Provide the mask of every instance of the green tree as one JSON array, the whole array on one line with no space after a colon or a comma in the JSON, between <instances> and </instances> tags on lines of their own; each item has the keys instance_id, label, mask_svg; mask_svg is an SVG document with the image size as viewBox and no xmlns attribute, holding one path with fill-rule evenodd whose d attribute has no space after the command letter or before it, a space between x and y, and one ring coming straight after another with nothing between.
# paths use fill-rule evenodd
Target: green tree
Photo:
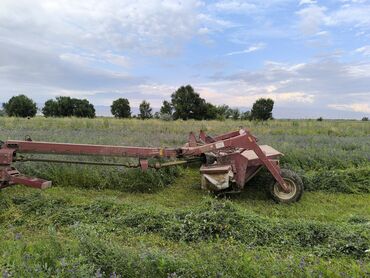
<instances>
[{"instance_id":1,"label":"green tree","mask_svg":"<svg viewBox=\"0 0 370 278\"><path fill-rule=\"evenodd\" d=\"M161 114L165 114L172 115L173 111L173 108L171 103L165 100L165 102L164 100L161 109L160 107L160 112Z\"/></svg>"},{"instance_id":2,"label":"green tree","mask_svg":"<svg viewBox=\"0 0 370 278\"><path fill-rule=\"evenodd\" d=\"M73 99L73 103L74 107L73 112L73 116L80 117L94 118L95 116L95 109L93 105L89 103L90 102L86 99Z\"/></svg>"},{"instance_id":3,"label":"green tree","mask_svg":"<svg viewBox=\"0 0 370 278\"><path fill-rule=\"evenodd\" d=\"M140 113L138 116L139 118L144 119L148 119L153 117L152 112L152 108L150 107L150 103L143 100L139 107Z\"/></svg>"},{"instance_id":4,"label":"green tree","mask_svg":"<svg viewBox=\"0 0 370 278\"><path fill-rule=\"evenodd\" d=\"M7 101L9 102L3 103L3 108L5 112L8 116L23 117L33 117L36 115L37 111L37 106L35 102L31 99L24 95L17 95L19 96L14 96Z\"/></svg>"},{"instance_id":5,"label":"green tree","mask_svg":"<svg viewBox=\"0 0 370 278\"><path fill-rule=\"evenodd\" d=\"M44 107L42 108L42 112L45 117L57 117L59 116L59 112L58 105L57 101L53 100L54 99L49 99L44 103Z\"/></svg>"},{"instance_id":6,"label":"green tree","mask_svg":"<svg viewBox=\"0 0 370 278\"><path fill-rule=\"evenodd\" d=\"M217 106L217 118L221 120L224 120L230 118L232 115L232 110L229 106L224 104L224 105Z\"/></svg>"},{"instance_id":7,"label":"green tree","mask_svg":"<svg viewBox=\"0 0 370 278\"><path fill-rule=\"evenodd\" d=\"M182 86L175 92L171 95L171 100L174 111L173 115L174 119L184 119L182 120L193 119L200 120L206 118L206 114L207 109L205 100L199 96L190 85Z\"/></svg>"},{"instance_id":8,"label":"green tree","mask_svg":"<svg viewBox=\"0 0 370 278\"><path fill-rule=\"evenodd\" d=\"M231 112L231 116L233 120L237 120L240 119L241 114L240 113L239 109L235 108L236 109L232 109Z\"/></svg>"},{"instance_id":9,"label":"green tree","mask_svg":"<svg viewBox=\"0 0 370 278\"><path fill-rule=\"evenodd\" d=\"M119 118L130 118L131 116L131 110L130 105L128 99L122 98L120 98L114 101L113 102L111 106L111 112L114 117Z\"/></svg>"},{"instance_id":10,"label":"green tree","mask_svg":"<svg viewBox=\"0 0 370 278\"><path fill-rule=\"evenodd\" d=\"M254 103L251 112L251 118L255 120L267 120L272 118L272 112L274 104L274 102L273 100L269 98L265 99L264 98L260 98Z\"/></svg>"},{"instance_id":11,"label":"green tree","mask_svg":"<svg viewBox=\"0 0 370 278\"><path fill-rule=\"evenodd\" d=\"M202 118L206 120L211 120L216 119L218 115L218 111L217 107L212 104L207 102L205 105L205 111L203 113L204 117Z\"/></svg>"},{"instance_id":12,"label":"green tree","mask_svg":"<svg viewBox=\"0 0 370 278\"><path fill-rule=\"evenodd\" d=\"M250 111L246 111L242 113L241 116L241 120L251 120L251 116L250 113L251 115Z\"/></svg>"},{"instance_id":13,"label":"green tree","mask_svg":"<svg viewBox=\"0 0 370 278\"><path fill-rule=\"evenodd\" d=\"M79 99L62 96L56 98L56 100L51 99L45 102L42 112L45 117L69 117L73 116L78 117L82 117L95 118L95 109L93 105L89 103L89 101L85 99Z\"/></svg>"},{"instance_id":14,"label":"green tree","mask_svg":"<svg viewBox=\"0 0 370 278\"><path fill-rule=\"evenodd\" d=\"M156 119L160 119L161 115L161 113L157 111L157 112L154 113L153 118Z\"/></svg>"},{"instance_id":15,"label":"green tree","mask_svg":"<svg viewBox=\"0 0 370 278\"><path fill-rule=\"evenodd\" d=\"M73 116L73 112L74 108L73 101L71 97L70 97L61 96L56 98L56 101L58 105L58 112L57 116L60 117L69 117Z\"/></svg>"}]
</instances>

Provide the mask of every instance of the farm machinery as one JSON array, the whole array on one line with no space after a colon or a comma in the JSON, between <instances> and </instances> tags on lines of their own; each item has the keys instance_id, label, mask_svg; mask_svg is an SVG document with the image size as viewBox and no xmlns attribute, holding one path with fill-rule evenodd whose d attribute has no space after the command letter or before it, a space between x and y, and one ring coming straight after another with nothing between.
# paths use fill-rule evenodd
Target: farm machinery
<instances>
[{"instance_id":1,"label":"farm machinery","mask_svg":"<svg viewBox=\"0 0 370 278\"><path fill-rule=\"evenodd\" d=\"M264 167L270 172L274 180L270 187L270 192L273 199L278 202L288 203L298 201L303 193L303 185L299 176L290 170L280 169L279 160L283 154L268 145L258 145L257 140L250 132L244 129L231 132L213 137L201 131L198 138L192 131L189 135L188 141L184 146L176 148L164 148L121 146L60 143L33 141L29 136L22 140L9 140L5 142L0 141L0 189L17 184L43 189L51 186L51 182L40 178L26 176L20 173L13 164L17 162L35 161L53 163L70 163L94 165L120 166L134 168L141 168L144 172L150 168L157 169L201 161L202 165L200 169L201 179L201 188L219 194L240 192L248 181L250 180ZM27 154L80 155L120 157L133 157L138 158L138 163L114 163L80 160L71 160L51 159L43 157L23 156Z\"/></svg>"}]
</instances>

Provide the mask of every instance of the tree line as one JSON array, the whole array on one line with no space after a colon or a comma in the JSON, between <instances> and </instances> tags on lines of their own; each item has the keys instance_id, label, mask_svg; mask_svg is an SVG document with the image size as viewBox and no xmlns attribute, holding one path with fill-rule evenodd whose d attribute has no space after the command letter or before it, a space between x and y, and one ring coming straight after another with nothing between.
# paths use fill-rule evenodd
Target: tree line
<instances>
[{"instance_id":1,"label":"tree line","mask_svg":"<svg viewBox=\"0 0 370 278\"><path fill-rule=\"evenodd\" d=\"M112 115L117 118L134 118L147 119L154 118L166 120L175 120L179 119L186 120L190 119L201 120L211 120L216 119L221 120L230 118L235 120L239 119L246 120L267 120L272 118L272 113L274 102L272 99L258 99L253 105L251 111L242 112L236 108L231 108L227 105L221 105L217 106L207 102L189 85L182 86L172 93L170 101L164 100L159 112L153 113L150 103L145 100L139 105L139 115L132 115L129 99L121 98L113 101L111 108ZM97 115L94 106L85 99L78 99L65 96L61 96L46 101L41 111L45 117L80 117L93 118ZM7 116L28 117L34 117L37 113L37 105L33 100L24 95L13 96L8 102L3 103L3 110Z\"/></svg>"}]
</instances>

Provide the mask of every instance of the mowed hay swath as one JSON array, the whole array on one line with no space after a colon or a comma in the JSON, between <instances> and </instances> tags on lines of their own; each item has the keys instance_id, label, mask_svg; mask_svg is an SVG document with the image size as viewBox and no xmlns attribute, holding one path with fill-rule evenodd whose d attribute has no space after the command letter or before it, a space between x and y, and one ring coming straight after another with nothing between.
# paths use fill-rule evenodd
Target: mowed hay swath
<instances>
[{"instance_id":1,"label":"mowed hay swath","mask_svg":"<svg viewBox=\"0 0 370 278\"><path fill-rule=\"evenodd\" d=\"M264 173L255 179L242 194L229 200L217 199L199 189L199 168L176 168L145 173L113 167L91 167L55 164L29 163L17 165L24 173L37 175L54 181L56 187L41 191L20 187L9 188L0 192L0 230L3 236L0 246L0 270L14 276L50 276L69 277L102 275L108 277L115 274L130 277L198 277L211 276L232 277L285 275L289 277L306 276L366 276L369 272L369 184L370 126L368 122L348 121L271 121L263 123L245 121L177 121L173 122L105 119L47 119L38 117L33 119L0 118L1 139L23 139L27 134L34 140L79 143L172 147L181 145L186 141L189 131L205 130L212 135L235 129L241 126L249 128L260 140L260 144L269 144L285 154L281 163L301 173L307 190L300 202L289 206L275 204L266 196L263 187L271 179ZM82 157L98 161L96 158Z\"/></svg>"}]
</instances>

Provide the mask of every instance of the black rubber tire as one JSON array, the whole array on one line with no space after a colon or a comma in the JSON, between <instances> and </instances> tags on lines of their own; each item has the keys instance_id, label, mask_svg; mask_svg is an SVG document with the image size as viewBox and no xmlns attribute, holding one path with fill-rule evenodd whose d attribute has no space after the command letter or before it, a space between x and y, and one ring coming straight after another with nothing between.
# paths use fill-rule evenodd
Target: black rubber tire
<instances>
[{"instance_id":1,"label":"black rubber tire","mask_svg":"<svg viewBox=\"0 0 370 278\"><path fill-rule=\"evenodd\" d=\"M278 202L279 203L291 203L299 201L302 196L304 189L303 183L299 175L293 171L292 171L288 169L281 169L281 175L286 182L290 185L293 191L293 193L284 193L280 188L279 183L275 182L270 185L269 192L274 201Z\"/></svg>"}]
</instances>

